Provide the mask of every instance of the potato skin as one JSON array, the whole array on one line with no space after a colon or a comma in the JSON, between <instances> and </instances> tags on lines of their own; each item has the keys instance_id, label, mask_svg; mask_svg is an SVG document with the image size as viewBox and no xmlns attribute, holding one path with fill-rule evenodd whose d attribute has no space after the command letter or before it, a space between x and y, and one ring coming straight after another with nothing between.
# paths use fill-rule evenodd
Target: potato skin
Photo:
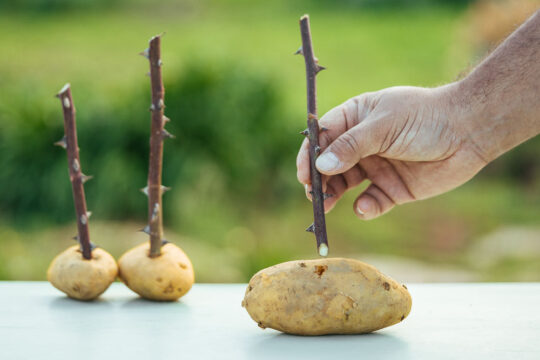
<instances>
[{"instance_id":1,"label":"potato skin","mask_svg":"<svg viewBox=\"0 0 540 360\"><path fill-rule=\"evenodd\" d=\"M162 246L160 257L151 258L148 256L150 247L148 241L127 251L119 260L119 277L130 289L146 299L158 301L173 301L178 299L187 293L191 288L194 282L194 272L191 262L185 253L176 245L169 243Z\"/></svg>"},{"instance_id":2,"label":"potato skin","mask_svg":"<svg viewBox=\"0 0 540 360\"><path fill-rule=\"evenodd\" d=\"M250 281L242 304L252 318L262 328L268 327L287 333L299 335L349 334L368 333L400 322L409 314L412 304L411 296L405 286L384 275L372 266L356 260L341 258L328 258L324 259L293 261L279 264L262 270L255 274Z\"/></svg>"},{"instance_id":3,"label":"potato skin","mask_svg":"<svg viewBox=\"0 0 540 360\"><path fill-rule=\"evenodd\" d=\"M118 268L115 259L107 252L100 248L95 248L92 252L92 259L88 260L84 259L78 244L70 247L55 257L48 268L47 275L48 281L55 287L66 294L71 298L79 300L93 300L102 294L116 278L118 272Z\"/></svg>"}]
</instances>

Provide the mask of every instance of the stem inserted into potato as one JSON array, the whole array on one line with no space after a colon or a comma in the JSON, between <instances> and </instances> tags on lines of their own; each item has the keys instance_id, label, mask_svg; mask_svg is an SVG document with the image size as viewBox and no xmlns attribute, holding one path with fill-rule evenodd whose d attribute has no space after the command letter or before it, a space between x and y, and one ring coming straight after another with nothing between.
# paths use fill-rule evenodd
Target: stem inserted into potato
<instances>
[{"instance_id":1,"label":"stem inserted into potato","mask_svg":"<svg viewBox=\"0 0 540 360\"><path fill-rule=\"evenodd\" d=\"M68 165L77 220L78 233L77 238L80 244L83 258L88 260L92 258L92 246L89 235L89 220L90 212L87 211L84 188L83 184L92 177L82 174L80 162L78 143L77 138L75 108L71 92L70 84L66 84L57 95L60 100L63 111L65 136L54 144L62 147L67 150Z\"/></svg>"},{"instance_id":2,"label":"stem inserted into potato","mask_svg":"<svg viewBox=\"0 0 540 360\"><path fill-rule=\"evenodd\" d=\"M142 53L149 60L150 70L151 92L151 127L150 146L149 167L147 187L143 191L148 197L148 224L145 228L150 237L150 248L149 257L156 257L161 255L161 248L163 241L162 193L168 189L161 185L162 178L163 146L164 139L174 137L163 128L168 119L164 114L164 90L161 67L162 67L161 54L161 36L158 35L151 38L149 44L149 48Z\"/></svg>"},{"instance_id":3,"label":"stem inserted into potato","mask_svg":"<svg viewBox=\"0 0 540 360\"><path fill-rule=\"evenodd\" d=\"M323 193L321 175L315 165L316 160L320 153L319 138L319 132L325 130L319 127L317 111L316 92L316 75L325 68L319 65L317 59L314 54L311 37L309 15L303 15L300 20L300 26L302 41L302 45L296 54L302 54L304 58L305 62L307 86L307 122L308 128L301 133L309 139L310 168L312 191L312 198L314 221L306 230L314 233L316 238L318 251L320 256L327 256L328 252L328 244L325 217L324 206L325 194Z\"/></svg>"}]
</instances>

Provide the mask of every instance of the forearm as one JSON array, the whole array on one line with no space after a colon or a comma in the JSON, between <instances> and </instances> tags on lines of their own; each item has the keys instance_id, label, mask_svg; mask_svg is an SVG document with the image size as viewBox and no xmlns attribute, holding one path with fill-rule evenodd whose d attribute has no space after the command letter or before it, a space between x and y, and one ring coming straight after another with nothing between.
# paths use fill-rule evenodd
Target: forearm
<instances>
[{"instance_id":1,"label":"forearm","mask_svg":"<svg viewBox=\"0 0 540 360\"><path fill-rule=\"evenodd\" d=\"M487 58L479 65L464 79L452 85L454 95L452 100L460 113L457 117L463 120L463 127L479 155L488 162L528 139L540 133L540 11L538 11L507 39Z\"/></svg>"}]
</instances>

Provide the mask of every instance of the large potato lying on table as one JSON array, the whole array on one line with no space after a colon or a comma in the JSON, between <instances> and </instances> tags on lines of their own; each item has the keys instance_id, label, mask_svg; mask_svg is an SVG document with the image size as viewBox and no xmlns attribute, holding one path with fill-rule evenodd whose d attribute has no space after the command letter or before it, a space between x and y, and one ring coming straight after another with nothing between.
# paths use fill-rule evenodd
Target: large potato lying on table
<instances>
[{"instance_id":1,"label":"large potato lying on table","mask_svg":"<svg viewBox=\"0 0 540 360\"><path fill-rule=\"evenodd\" d=\"M411 297L405 286L384 275L372 266L356 260L340 258L285 262L262 270L255 274L250 281L242 304L252 318L262 328L269 327L286 333L302 335L347 334L368 333L400 322L410 313L412 302Z\"/></svg>"}]
</instances>

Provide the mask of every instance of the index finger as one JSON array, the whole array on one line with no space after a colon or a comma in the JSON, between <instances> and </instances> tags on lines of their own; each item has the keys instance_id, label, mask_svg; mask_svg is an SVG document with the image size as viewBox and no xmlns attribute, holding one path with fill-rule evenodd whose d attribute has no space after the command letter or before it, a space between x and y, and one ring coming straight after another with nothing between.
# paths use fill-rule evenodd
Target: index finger
<instances>
[{"instance_id":1,"label":"index finger","mask_svg":"<svg viewBox=\"0 0 540 360\"><path fill-rule=\"evenodd\" d=\"M342 134L359 123L367 116L368 108L366 105L366 94L351 99L327 112L319 121L321 128L319 132L319 145L322 152L336 139ZM307 139L304 139L299 151L297 158L297 178L301 184L310 184L309 143Z\"/></svg>"}]
</instances>

